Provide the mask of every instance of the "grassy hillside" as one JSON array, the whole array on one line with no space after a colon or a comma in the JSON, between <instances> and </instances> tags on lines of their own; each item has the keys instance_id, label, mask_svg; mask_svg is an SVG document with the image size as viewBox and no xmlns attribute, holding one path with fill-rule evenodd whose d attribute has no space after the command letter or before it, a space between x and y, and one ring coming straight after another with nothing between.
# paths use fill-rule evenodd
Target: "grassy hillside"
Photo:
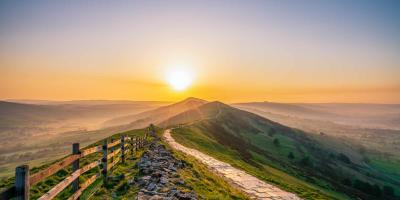
<instances>
[{"instance_id":1,"label":"grassy hillside","mask_svg":"<svg viewBox=\"0 0 400 200\"><path fill-rule=\"evenodd\" d=\"M178 159L185 161L186 167L177 171L186 183L179 189L193 190L203 198L208 199L248 199L245 195L236 189L233 188L221 178L212 173L201 163L192 158L177 152L173 152ZM125 179L117 180L110 179L108 187L103 187L101 177L82 194L81 199L86 199L91 196L91 199L135 199L139 189L138 185L134 184L129 184L129 180L136 179L140 176L136 164L144 150L140 150L133 155L128 156L125 164L119 163L112 171L110 176L118 177L124 173ZM71 168L69 167L64 170L62 170L40 182L31 188L31 199L36 199L52 188L71 173ZM146 129L138 129L113 135L107 138L119 139L122 133L132 137L144 135ZM14 183L14 177L2 178L0 181L0 191L13 185ZM80 161L82 166L101 158L101 153L97 153L86 157ZM87 172L79 179L82 183L88 178L95 174L100 172L100 166ZM66 199L72 194L70 186L55 198L57 199ZM44 165L32 168L30 174L35 173L57 161L57 160ZM101 145L103 141L99 141L88 146L87 148L94 146ZM157 133L161 134L162 130L157 128Z\"/></svg>"},{"instance_id":2,"label":"grassy hillside","mask_svg":"<svg viewBox=\"0 0 400 200\"><path fill-rule=\"evenodd\" d=\"M113 182L106 188L100 190L104 196L108 195L111 199L111 193L119 190L121 186L126 184L126 180L135 176L137 171L135 168L135 164L138 160L133 160L127 159L126 164L119 164L115 169L114 167L111 176L117 176L123 173L127 176L125 181ZM68 167L62 170L31 187L31 199L36 199L38 198L57 184L71 173L71 167ZM80 160L80 165L83 166L101 158L101 153L97 153L88 156ZM9 178L2 178L0 181L0 191L11 186L14 184L14 176ZM100 166L87 172L82 176L80 178L82 183L88 178L97 173L100 173ZM128 131L123 133L131 137L138 136L143 136L146 130L144 129L137 129L139 130ZM38 166L31 168L30 173L32 174L46 168L53 163L57 162L59 160L55 160L44 165ZM58 195L56 199L65 199L71 195L71 187L68 188ZM122 133L108 137L108 139L120 139ZM86 147L87 148L103 144L101 140ZM142 151L138 151L135 155L136 158L141 155ZM99 186L100 179L93 186ZM107 191L107 194L102 192ZM90 194L84 194L85 196Z\"/></svg>"},{"instance_id":3,"label":"grassy hillside","mask_svg":"<svg viewBox=\"0 0 400 200\"><path fill-rule=\"evenodd\" d=\"M388 155L392 155L393 158L400 158L400 130L364 128L354 126L339 124L331 121L327 121L323 118L315 119L310 119L287 115L274 113L257 108L249 107L237 107L237 108L254 113L263 117L269 119L287 126L297 128L311 133L320 134L321 132L328 135L337 137L352 143L352 145L357 145L370 153L378 153Z\"/></svg>"},{"instance_id":4,"label":"grassy hillside","mask_svg":"<svg viewBox=\"0 0 400 200\"><path fill-rule=\"evenodd\" d=\"M166 106L166 102L118 101L103 101L99 100L95 101L64 101L60 102L42 101L27 101L21 100L17 103L0 101L0 178L8 176L12 174L15 167L23 163L28 163L34 165L40 165L61 157L69 153L71 144L75 142L79 142L83 145L88 145L100 139L119 132L135 129L146 126L151 123L156 123L165 120L172 116L206 103L203 99L189 98L183 101ZM119 125L110 127L113 123L109 124L103 122L115 118ZM128 115L125 121L117 117ZM128 116L134 116L136 118L132 119Z\"/></svg>"},{"instance_id":5,"label":"grassy hillside","mask_svg":"<svg viewBox=\"0 0 400 200\"><path fill-rule=\"evenodd\" d=\"M168 120L177 123L188 123L185 127L174 130L173 135L176 140L182 144L195 148L226 162L243 169L260 178L294 192L307 199L345 199L346 195L368 199L394 199L390 190L394 189L398 194L398 179L388 173L376 170L363 160L363 156L341 142L327 136L316 135L312 136L300 131L286 127L251 113L236 109L218 102L213 102L176 116Z\"/></svg>"},{"instance_id":6,"label":"grassy hillside","mask_svg":"<svg viewBox=\"0 0 400 200\"><path fill-rule=\"evenodd\" d=\"M153 109L161 105L165 105L165 102L116 101L86 101L69 101L55 102L41 101L35 102L19 103L0 101L0 178L11 174L16 165L23 163L27 163L37 165L59 158L70 152L71 143L78 142L84 145L88 145L100 139L119 132L139 128L139 126L127 126L103 128L102 123L106 120L119 116L137 113Z\"/></svg>"},{"instance_id":7,"label":"grassy hillside","mask_svg":"<svg viewBox=\"0 0 400 200\"><path fill-rule=\"evenodd\" d=\"M284 103L262 102L250 102L248 103L241 103L233 104L233 106L247 111L254 110L258 110L271 113L305 119L317 119L317 120L334 122L340 124L349 125L366 128L374 128L391 129L400 130L400 104L376 104L354 103Z\"/></svg>"},{"instance_id":8,"label":"grassy hillside","mask_svg":"<svg viewBox=\"0 0 400 200\"><path fill-rule=\"evenodd\" d=\"M72 126L78 126L90 128L90 127L95 126L99 127L106 120L120 116L142 112L155 108L161 105L166 105L159 102L139 102L129 101L125 102L101 101L82 101L62 102L50 104L30 104L0 101L0 131L5 131L10 130L15 131L15 128L29 127L30 128L41 125L50 126L56 126L56 124L62 124L59 126L67 126L68 122Z\"/></svg>"}]
</instances>

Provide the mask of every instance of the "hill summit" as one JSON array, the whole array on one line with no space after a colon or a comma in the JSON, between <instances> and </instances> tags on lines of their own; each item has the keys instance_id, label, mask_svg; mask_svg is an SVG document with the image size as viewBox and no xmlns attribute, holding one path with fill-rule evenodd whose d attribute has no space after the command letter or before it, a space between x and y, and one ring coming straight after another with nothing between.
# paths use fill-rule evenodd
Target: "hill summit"
<instances>
[{"instance_id":1,"label":"hill summit","mask_svg":"<svg viewBox=\"0 0 400 200\"><path fill-rule=\"evenodd\" d=\"M353 197L358 197L364 199L377 199L382 198L382 187L391 187L399 183L397 180L387 177L381 172L365 167L368 163L363 162L361 154L344 143L328 136L309 134L305 132L282 125L252 113L235 108L215 100L174 116L161 123L162 127L179 124L183 125L173 131L173 137L180 143L196 149L234 165L238 165L262 179L272 179L276 182L295 184L294 187L281 184L291 190L298 188L309 190L313 187L325 188L323 192L312 190L316 198L322 197L321 195L329 195L335 191L339 191ZM381 182L394 184L390 186L382 185ZM271 177L265 175L275 173ZM384 198L391 199L387 194ZM376 188L371 191L367 188Z\"/></svg>"},{"instance_id":2,"label":"hill summit","mask_svg":"<svg viewBox=\"0 0 400 200\"><path fill-rule=\"evenodd\" d=\"M105 126L113 126L126 124L130 124L137 128L139 127L143 127L151 123L158 124L172 117L188 110L194 109L198 107L207 103L207 101L199 98L190 97L181 101L168 105L164 106L148 111L137 114L119 117L115 118L104 123Z\"/></svg>"}]
</instances>

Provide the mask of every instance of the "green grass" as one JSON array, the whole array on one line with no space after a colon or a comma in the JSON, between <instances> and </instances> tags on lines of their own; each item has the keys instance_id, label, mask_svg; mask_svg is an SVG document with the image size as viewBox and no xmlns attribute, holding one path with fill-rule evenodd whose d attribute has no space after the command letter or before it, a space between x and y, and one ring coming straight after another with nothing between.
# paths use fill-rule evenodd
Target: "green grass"
<instances>
[{"instance_id":1,"label":"green grass","mask_svg":"<svg viewBox=\"0 0 400 200\"><path fill-rule=\"evenodd\" d=\"M212 173L202 164L197 161L193 158L183 155L177 152L172 152L177 158L183 160L187 164L185 168L178 171L186 184L179 189L188 190L193 190L201 197L205 199L247 199L247 197L237 189L233 188L222 179ZM101 177L99 178L85 190L81 196L81 199L88 199L88 198L101 200L116 199L126 200L131 199L135 199L139 190L138 186L128 184L128 180L134 179L139 177L138 168L136 165L138 159L145 150L140 150L132 155L127 156L125 164L119 163L113 168L108 176L113 177L118 177L123 174L126 178L122 179L116 179L110 178L107 185L105 186ZM30 196L31 199L37 199L61 181L71 174L71 166L62 170L31 187ZM146 129L138 129L120 133L107 138L120 139L121 134L125 134L131 137L142 136L146 133ZM96 153L79 160L82 167L102 157L102 153ZM82 183L93 175L100 173L101 167L99 166L87 172L79 178ZM0 181L0 191L13 185L15 180L13 176ZM72 189L70 185L54 199L66 199L72 195ZM46 164L31 169L30 172L32 174L46 168L59 160L55 160ZM102 140L85 147L88 148L103 144ZM161 135L163 130L157 127L157 134ZM128 159L130 158L137 158L135 159Z\"/></svg>"},{"instance_id":2,"label":"green grass","mask_svg":"<svg viewBox=\"0 0 400 200\"><path fill-rule=\"evenodd\" d=\"M178 159L184 160L186 164L186 167L177 171L185 181L186 188L182 188L185 189L192 190L199 195L200 199L214 199L218 200L239 199L249 199L246 195L239 190L233 187L222 178L216 175L212 172L202 163L197 160L193 157L189 156L177 151L173 151L173 155ZM173 149L169 148L171 151Z\"/></svg>"},{"instance_id":3,"label":"green grass","mask_svg":"<svg viewBox=\"0 0 400 200\"><path fill-rule=\"evenodd\" d=\"M187 146L201 151L215 158L228 163L235 167L239 168L265 181L278 186L288 191L294 192L304 199L348 199L348 197L329 189L316 186L308 183L303 180L288 174L271 166L264 164L265 158L253 152L251 153L256 158L252 161L256 161L257 167L248 162L236 151L226 146L220 144L201 132L201 130L194 127L193 129L185 128L173 129L172 134L176 141ZM290 148L290 141L282 140L284 146L288 145ZM286 154L287 150L283 150L282 156Z\"/></svg>"},{"instance_id":4,"label":"green grass","mask_svg":"<svg viewBox=\"0 0 400 200\"><path fill-rule=\"evenodd\" d=\"M125 174L126 178L123 180L118 182L112 182L106 187L101 187L100 191L104 191L103 192L108 195L100 195L103 200L103 197L119 196L117 195L130 197L135 194L135 190L137 193L137 189L133 188L128 190L129 187L126 187L126 180L132 178L136 173L135 165L137 160L126 159L126 163L122 164L120 163L113 168L110 176L117 176L121 174ZM71 174L72 168L70 166L59 171L53 175L45 179L31 187L30 194L30 199L37 199L61 181ZM108 137L108 139L120 139L121 134L125 134L130 137L142 136L146 133L146 129L140 129L136 130L133 130L121 133ZM100 153L96 153L87 156L84 158L80 159L80 166L84 166L92 162L101 158L102 154ZM99 166L95 168L90 170L81 176L80 177L80 182L83 182L90 177L95 174L100 173L101 167ZM0 190L10 187L14 184L15 178L12 177L1 180L0 185ZM71 190L71 186L69 186L54 199L66 199L72 194ZM35 167L30 170L30 174L33 174L41 170L46 168L50 165L54 163L59 161L59 160L55 160L39 167ZM90 145L84 148L89 148L95 146L103 144L103 139ZM93 186L88 189L88 191L98 184L102 185L102 181L98 179ZM142 151L135 152L135 157L137 158L141 155ZM93 196L94 199L99 195L97 191ZM125 193L121 191L122 186L126 188ZM85 192L82 199L84 199L84 196L89 196Z\"/></svg>"},{"instance_id":5,"label":"green grass","mask_svg":"<svg viewBox=\"0 0 400 200\"><path fill-rule=\"evenodd\" d=\"M379 158L372 159L371 164L366 161L372 153L360 152L360 146L351 145L340 139L324 135L309 134L301 130L290 128L253 114L233 108L218 102L213 102L194 110L196 111L175 117L184 121L188 115L199 116L197 121L193 122L189 121L186 125L180 128L182 137L177 139L187 146L195 148L223 161L230 163L260 178L271 182L296 193L305 198L314 199L318 198L333 199L359 198L371 200L380 199L397 199L400 181L396 173L398 169L396 159L389 159L383 160ZM213 113L217 111L214 117L209 117L209 113ZM393 196L392 190L396 191ZM179 133L174 136L179 137Z\"/></svg>"},{"instance_id":6,"label":"green grass","mask_svg":"<svg viewBox=\"0 0 400 200\"><path fill-rule=\"evenodd\" d=\"M382 156L369 156L369 163L371 166L377 170L384 172L399 179L400 179L400 160L395 158L385 158Z\"/></svg>"}]
</instances>

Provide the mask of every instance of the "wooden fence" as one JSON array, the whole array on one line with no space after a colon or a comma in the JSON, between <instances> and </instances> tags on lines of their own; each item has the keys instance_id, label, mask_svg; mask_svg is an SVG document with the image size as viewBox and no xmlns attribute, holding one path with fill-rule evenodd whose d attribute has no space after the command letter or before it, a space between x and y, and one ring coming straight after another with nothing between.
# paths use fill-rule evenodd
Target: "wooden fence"
<instances>
[{"instance_id":1,"label":"wooden fence","mask_svg":"<svg viewBox=\"0 0 400 200\"><path fill-rule=\"evenodd\" d=\"M144 135L146 136L133 138L122 135L120 139L108 143L107 138L102 145L97 146L82 150L79 147L79 143L74 143L72 146L72 154L58 162L51 165L45 169L38 172L32 175L29 175L29 166L27 165L17 166L15 173L15 185L7 189L0 194L0 200L6 200L14 198L18 200L29 200L29 195L30 187L59 171L64 168L72 165L72 174L67 177L39 198L39 200L49 200L55 197L72 183L72 189L73 193L69 200L74 200L78 199L84 190L99 178L103 177L103 184L107 184L109 171L120 162L124 163L128 153L132 153L143 147L147 144L148 133ZM100 152L102 152L102 158L82 167L79 166L79 160L88 155ZM83 183L79 183L79 176L99 165L101 165L102 169L101 174L95 174Z\"/></svg>"}]
</instances>

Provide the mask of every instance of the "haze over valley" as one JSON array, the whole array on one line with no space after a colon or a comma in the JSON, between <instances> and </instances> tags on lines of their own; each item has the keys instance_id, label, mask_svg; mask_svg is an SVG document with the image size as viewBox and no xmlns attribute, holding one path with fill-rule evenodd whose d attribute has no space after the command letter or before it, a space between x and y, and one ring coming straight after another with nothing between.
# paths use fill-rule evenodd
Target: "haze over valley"
<instances>
[{"instance_id":1,"label":"haze over valley","mask_svg":"<svg viewBox=\"0 0 400 200\"><path fill-rule=\"evenodd\" d=\"M128 199L193 200L204 199L239 200L256 199L279 200L400 200L400 2L395 0L353 0L339 1L285 0L203 0L93 1L3 0L0 6L0 200L49 200Z\"/></svg>"}]
</instances>

